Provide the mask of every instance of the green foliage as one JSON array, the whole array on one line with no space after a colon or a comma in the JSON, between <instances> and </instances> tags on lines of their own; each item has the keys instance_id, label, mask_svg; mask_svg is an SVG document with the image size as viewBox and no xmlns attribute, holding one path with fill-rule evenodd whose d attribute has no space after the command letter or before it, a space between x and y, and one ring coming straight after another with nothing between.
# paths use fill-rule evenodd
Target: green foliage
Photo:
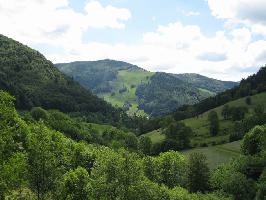
<instances>
[{"instance_id":1,"label":"green foliage","mask_svg":"<svg viewBox=\"0 0 266 200\"><path fill-rule=\"evenodd\" d=\"M245 135L243 142L242 150L245 155L252 155L257 154L266 149L266 128L263 126L257 126L254 128L249 132Z\"/></svg>"},{"instance_id":2,"label":"green foliage","mask_svg":"<svg viewBox=\"0 0 266 200\"><path fill-rule=\"evenodd\" d=\"M256 105L254 109L254 113L258 116L259 116L263 115L264 111L264 105L260 104Z\"/></svg>"},{"instance_id":3,"label":"green foliage","mask_svg":"<svg viewBox=\"0 0 266 200\"><path fill-rule=\"evenodd\" d=\"M159 156L155 157L145 157L143 160L143 164L145 176L150 180L157 183L166 185L167 186L171 188L173 188L177 186L185 186L185 173L187 165L187 163L185 159L180 153L172 151L168 151L170 152L161 153Z\"/></svg>"},{"instance_id":4,"label":"green foliage","mask_svg":"<svg viewBox=\"0 0 266 200\"><path fill-rule=\"evenodd\" d=\"M226 193L232 195L235 199L242 200L246 200L253 199L255 191L254 183L250 180L249 180L241 173L236 171L229 166L221 166L212 174L211 181L212 186L216 189L221 189Z\"/></svg>"},{"instance_id":5,"label":"green foliage","mask_svg":"<svg viewBox=\"0 0 266 200\"><path fill-rule=\"evenodd\" d=\"M46 193L54 189L57 183L57 178L64 166L63 166L61 162L64 157L61 147L63 144L58 143L58 141L62 136L57 133L50 130L41 122L31 127L31 133L28 137L28 162L30 170L29 171L29 179L30 187L37 195L39 199L43 199L47 198Z\"/></svg>"},{"instance_id":6,"label":"green foliage","mask_svg":"<svg viewBox=\"0 0 266 200\"><path fill-rule=\"evenodd\" d=\"M228 104L227 104L223 106L222 111L221 113L223 117L225 120L229 119L230 115L230 108Z\"/></svg>"},{"instance_id":7,"label":"green foliage","mask_svg":"<svg viewBox=\"0 0 266 200\"><path fill-rule=\"evenodd\" d=\"M206 157L202 154L198 153L191 153L189 157L187 173L187 183L188 187L191 192L206 192L209 188L209 169L206 161Z\"/></svg>"},{"instance_id":8,"label":"green foliage","mask_svg":"<svg viewBox=\"0 0 266 200\"><path fill-rule=\"evenodd\" d=\"M258 200L261 200L266 197L266 168L261 175L259 180L258 191L256 197Z\"/></svg>"},{"instance_id":9,"label":"green foliage","mask_svg":"<svg viewBox=\"0 0 266 200\"><path fill-rule=\"evenodd\" d=\"M81 167L76 168L78 169L72 170L71 170L65 174L63 178L62 185L63 191L61 191L60 199L75 200L79 199L80 200L85 200L90 199L91 191L90 180L89 175L86 169L85 169Z\"/></svg>"},{"instance_id":10,"label":"green foliage","mask_svg":"<svg viewBox=\"0 0 266 200\"><path fill-rule=\"evenodd\" d=\"M141 136L139 139L139 146L138 146L140 151L144 154L146 155L150 155L151 153L152 143L150 138L146 136Z\"/></svg>"},{"instance_id":11,"label":"green foliage","mask_svg":"<svg viewBox=\"0 0 266 200\"><path fill-rule=\"evenodd\" d=\"M137 190L133 188L138 188L139 183L145 178L142 173L141 166L136 155L125 152L122 151L119 155L115 154L111 152L107 155L103 156L96 164L92 171L93 184L93 197L96 199L135 199Z\"/></svg>"},{"instance_id":12,"label":"green foliage","mask_svg":"<svg viewBox=\"0 0 266 200\"><path fill-rule=\"evenodd\" d=\"M49 119L48 118L48 114L47 111L43 109L40 107L36 107L32 108L30 113L33 118L34 119L38 121L42 119L45 120Z\"/></svg>"},{"instance_id":13,"label":"green foliage","mask_svg":"<svg viewBox=\"0 0 266 200\"><path fill-rule=\"evenodd\" d=\"M166 134L166 139L162 145L163 145L162 150L166 151L171 149L172 150L181 150L189 147L190 145L190 139L192 135L192 130L183 123L177 122L179 123L174 123L170 124L166 130L164 132L165 136Z\"/></svg>"},{"instance_id":14,"label":"green foliage","mask_svg":"<svg viewBox=\"0 0 266 200\"><path fill-rule=\"evenodd\" d=\"M247 97L246 97L245 101L247 105L251 105L252 103L251 97L249 96Z\"/></svg>"},{"instance_id":15,"label":"green foliage","mask_svg":"<svg viewBox=\"0 0 266 200\"><path fill-rule=\"evenodd\" d=\"M210 134L213 136L217 135L219 131L219 121L218 117L217 112L213 111L211 111L208 116L208 118L210 125Z\"/></svg>"}]
</instances>

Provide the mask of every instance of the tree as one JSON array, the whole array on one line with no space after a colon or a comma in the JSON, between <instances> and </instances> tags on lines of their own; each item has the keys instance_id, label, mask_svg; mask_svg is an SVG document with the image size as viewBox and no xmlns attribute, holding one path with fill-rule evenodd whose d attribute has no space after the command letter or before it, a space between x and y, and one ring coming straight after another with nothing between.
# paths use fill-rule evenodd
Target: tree
<instances>
[{"instance_id":1,"label":"tree","mask_svg":"<svg viewBox=\"0 0 266 200\"><path fill-rule=\"evenodd\" d=\"M146 155L150 155L151 152L152 142L150 138L146 136L141 136L139 140L139 150Z\"/></svg>"},{"instance_id":2,"label":"tree","mask_svg":"<svg viewBox=\"0 0 266 200\"><path fill-rule=\"evenodd\" d=\"M138 146L138 141L136 136L134 135L136 134L130 133L126 135L125 140L125 147L130 150L137 150Z\"/></svg>"},{"instance_id":3,"label":"tree","mask_svg":"<svg viewBox=\"0 0 266 200\"><path fill-rule=\"evenodd\" d=\"M189 191L194 192L204 192L208 190L209 188L209 170L208 165L206 161L206 157L202 154L198 153L193 153L189 155L188 167L187 172L187 184Z\"/></svg>"},{"instance_id":4,"label":"tree","mask_svg":"<svg viewBox=\"0 0 266 200\"><path fill-rule=\"evenodd\" d=\"M77 169L71 170L64 175L63 179L61 197L62 199L73 200L85 200L90 199L91 190L89 174L86 169L82 168L83 167L78 167Z\"/></svg>"},{"instance_id":5,"label":"tree","mask_svg":"<svg viewBox=\"0 0 266 200\"><path fill-rule=\"evenodd\" d=\"M232 118L233 121L239 121L244 119L245 117L245 115L248 111L247 107L243 106L238 106L240 107L231 107L230 110L230 114Z\"/></svg>"},{"instance_id":6,"label":"tree","mask_svg":"<svg viewBox=\"0 0 266 200\"><path fill-rule=\"evenodd\" d=\"M213 189L217 190L221 190L225 193L234 197L233 199L242 200L247 200L254 199L255 193L255 189L254 182L251 182L253 181L247 179L242 173L236 171L232 166L222 165L217 168L212 174L211 179L211 184Z\"/></svg>"},{"instance_id":7,"label":"tree","mask_svg":"<svg viewBox=\"0 0 266 200\"><path fill-rule=\"evenodd\" d=\"M165 151L170 150L181 150L186 148L190 146L190 139L192 135L192 131L190 127L187 127L184 123L178 122L176 123L171 123L164 132L165 136L166 134L166 139L164 143L164 147L163 147Z\"/></svg>"},{"instance_id":8,"label":"tree","mask_svg":"<svg viewBox=\"0 0 266 200\"><path fill-rule=\"evenodd\" d=\"M249 96L247 97L246 97L245 101L247 105L251 105L252 101L251 102L251 97Z\"/></svg>"},{"instance_id":9,"label":"tree","mask_svg":"<svg viewBox=\"0 0 266 200\"><path fill-rule=\"evenodd\" d=\"M167 151L169 152L162 153L157 157L156 161L158 166L157 171L158 169L158 179L159 183L164 184L169 187L174 188L176 186L184 186L185 184L185 170L187 166L186 160L184 158L180 153L173 151Z\"/></svg>"},{"instance_id":10,"label":"tree","mask_svg":"<svg viewBox=\"0 0 266 200\"><path fill-rule=\"evenodd\" d=\"M261 151L266 149L266 130L265 126L257 126L254 128L244 136L243 144L242 146L242 150L245 155L253 155L261 152Z\"/></svg>"},{"instance_id":11,"label":"tree","mask_svg":"<svg viewBox=\"0 0 266 200\"><path fill-rule=\"evenodd\" d=\"M12 190L21 190L22 188L27 186L27 178L28 172L27 159L26 154L20 153L16 153L10 157L6 163L4 163L4 164L0 170L0 180L3 179L4 181L5 186L11 191Z\"/></svg>"},{"instance_id":12,"label":"tree","mask_svg":"<svg viewBox=\"0 0 266 200\"><path fill-rule=\"evenodd\" d=\"M219 121L218 116L216 111L212 111L208 114L208 118L210 125L210 134L213 136L217 135L219 131Z\"/></svg>"},{"instance_id":13,"label":"tree","mask_svg":"<svg viewBox=\"0 0 266 200\"><path fill-rule=\"evenodd\" d=\"M262 116L264 112L264 106L261 104L260 104L256 105L256 107L254 109L255 115L260 116Z\"/></svg>"},{"instance_id":14,"label":"tree","mask_svg":"<svg viewBox=\"0 0 266 200\"><path fill-rule=\"evenodd\" d=\"M265 199L266 195L266 168L261 175L259 180L258 191L256 197L257 197L256 199L260 200Z\"/></svg>"},{"instance_id":15,"label":"tree","mask_svg":"<svg viewBox=\"0 0 266 200\"><path fill-rule=\"evenodd\" d=\"M225 105L224 107L223 105L222 112L221 113L224 119L225 120L229 119L230 115L230 110L229 105Z\"/></svg>"},{"instance_id":16,"label":"tree","mask_svg":"<svg viewBox=\"0 0 266 200\"><path fill-rule=\"evenodd\" d=\"M40 107L35 107L31 109L31 113L30 111L32 117L37 121L41 120L39 119L47 120L48 118L48 114L46 110L45 110Z\"/></svg>"},{"instance_id":17,"label":"tree","mask_svg":"<svg viewBox=\"0 0 266 200\"><path fill-rule=\"evenodd\" d=\"M138 159L137 155L133 153L130 153L124 150L120 150L118 154L110 150L101 153L101 155L98 159L96 164L92 170L91 176L93 180L92 184L93 186L93 198L98 199L111 199L109 200L123 199L127 200L136 199L135 197L136 193L136 189L141 182L144 178L142 166Z\"/></svg>"},{"instance_id":18,"label":"tree","mask_svg":"<svg viewBox=\"0 0 266 200\"><path fill-rule=\"evenodd\" d=\"M56 182L58 178L62 175L60 172L60 165L65 163L60 163L63 158L62 154L55 155L62 150L60 145L63 145L63 141L59 141L57 145L56 140L56 135L41 122L37 124L32 125L31 129L31 133L28 139L28 155L29 175L29 179L30 187L33 191L37 193L38 200L45 199L47 194L55 189Z\"/></svg>"}]
</instances>

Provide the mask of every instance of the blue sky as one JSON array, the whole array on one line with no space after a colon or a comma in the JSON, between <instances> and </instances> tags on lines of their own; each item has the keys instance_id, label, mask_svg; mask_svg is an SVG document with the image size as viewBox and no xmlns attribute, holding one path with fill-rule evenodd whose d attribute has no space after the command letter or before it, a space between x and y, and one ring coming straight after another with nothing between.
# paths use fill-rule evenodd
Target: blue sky
<instances>
[{"instance_id":1,"label":"blue sky","mask_svg":"<svg viewBox=\"0 0 266 200\"><path fill-rule=\"evenodd\" d=\"M112 5L116 7L128 8L132 14L132 18L127 22L126 29L122 30L111 30L105 31L101 29L88 30L84 37L85 41L112 42L110 43L122 42L133 43L137 42L141 38L142 34L146 32L155 30L159 24L166 24L170 23L174 21L180 21L185 24L195 24L199 25L204 33L209 36L214 35L216 31L223 28L223 20L219 20L211 15L210 10L206 1L196 0L167 0L167 3L165 3L161 0L132 0L102 0L101 3L105 6ZM87 1L85 0L70 0L70 6L78 12L84 12L84 7ZM189 12L193 12L197 15L187 16Z\"/></svg>"},{"instance_id":2,"label":"blue sky","mask_svg":"<svg viewBox=\"0 0 266 200\"><path fill-rule=\"evenodd\" d=\"M214 78L226 80L239 80L257 71L259 67L266 63L266 0L260 0L163 0L41 0L25 0L21 1L13 0L0 0L0 33L19 41L41 52L54 63L84 60L114 59L129 62L151 71L162 71L174 73L199 73Z\"/></svg>"}]
</instances>

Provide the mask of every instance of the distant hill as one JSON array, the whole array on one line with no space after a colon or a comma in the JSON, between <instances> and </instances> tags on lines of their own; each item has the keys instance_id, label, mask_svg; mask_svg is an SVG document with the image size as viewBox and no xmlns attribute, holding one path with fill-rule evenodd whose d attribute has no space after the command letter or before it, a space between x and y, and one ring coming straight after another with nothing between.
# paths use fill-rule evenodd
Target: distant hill
<instances>
[{"instance_id":1,"label":"distant hill","mask_svg":"<svg viewBox=\"0 0 266 200\"><path fill-rule=\"evenodd\" d=\"M222 81L206 77L199 74L191 73L186 73L184 74L176 74L175 76L180 79L187 83L190 83L199 87L199 88L214 92L215 93L219 93L227 89L232 88L237 85L239 85L235 82L229 81Z\"/></svg>"},{"instance_id":2,"label":"distant hill","mask_svg":"<svg viewBox=\"0 0 266 200\"><path fill-rule=\"evenodd\" d=\"M35 106L40 106L46 109L57 109L66 112L80 112L92 115L91 119L98 119L101 121L113 121L111 122L119 121L120 111L114 108L103 100L92 93L87 89L83 88L80 84L76 82L61 72L49 61L40 53L22 44L0 34L0 89L7 91L16 97L16 107L19 109L29 109Z\"/></svg>"},{"instance_id":3,"label":"distant hill","mask_svg":"<svg viewBox=\"0 0 266 200\"><path fill-rule=\"evenodd\" d=\"M237 82L226 82L213 79L196 74L172 74L159 72L155 73L147 71L134 65L125 62L110 60L102 60L98 61L89 61L66 63L57 64L55 65L58 69L74 79L86 88L91 90L96 94L115 106L121 107L130 114L153 116L160 116L171 112L175 110L179 107L185 104L194 104L199 102L204 99L237 85Z\"/></svg>"},{"instance_id":4,"label":"distant hill","mask_svg":"<svg viewBox=\"0 0 266 200\"><path fill-rule=\"evenodd\" d=\"M254 95L266 91L266 67L261 67L259 71L245 79L241 80L241 81L238 86L234 87L234 88L223 91L212 97L207 98L196 104L192 105L185 105L181 107L175 112L171 115L176 119L174 120L180 120L196 116L209 110L222 105L231 101L236 100L240 98Z\"/></svg>"}]
</instances>

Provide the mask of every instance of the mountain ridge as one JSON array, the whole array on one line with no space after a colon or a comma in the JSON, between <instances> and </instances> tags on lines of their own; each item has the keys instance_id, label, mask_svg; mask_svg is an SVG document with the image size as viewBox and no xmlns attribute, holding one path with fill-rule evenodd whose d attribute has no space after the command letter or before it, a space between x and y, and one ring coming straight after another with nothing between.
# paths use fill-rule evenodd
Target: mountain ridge
<instances>
[{"instance_id":1,"label":"mountain ridge","mask_svg":"<svg viewBox=\"0 0 266 200\"><path fill-rule=\"evenodd\" d=\"M78 82L86 88L91 90L96 94L112 104L112 105L124 108L129 114L133 115L160 116L171 112L175 110L179 107L187 103L194 104L206 98L214 95L220 92L238 85L236 82L222 81L206 77L202 75L194 74L174 74L162 72L151 72L132 64L126 62L107 59L96 61L77 61L69 63L59 63L55 65L58 69ZM162 81L171 80L170 84ZM144 91L151 93L147 96ZM161 99L163 95L168 98ZM148 92L150 91L155 91L152 93Z\"/></svg>"}]
</instances>

